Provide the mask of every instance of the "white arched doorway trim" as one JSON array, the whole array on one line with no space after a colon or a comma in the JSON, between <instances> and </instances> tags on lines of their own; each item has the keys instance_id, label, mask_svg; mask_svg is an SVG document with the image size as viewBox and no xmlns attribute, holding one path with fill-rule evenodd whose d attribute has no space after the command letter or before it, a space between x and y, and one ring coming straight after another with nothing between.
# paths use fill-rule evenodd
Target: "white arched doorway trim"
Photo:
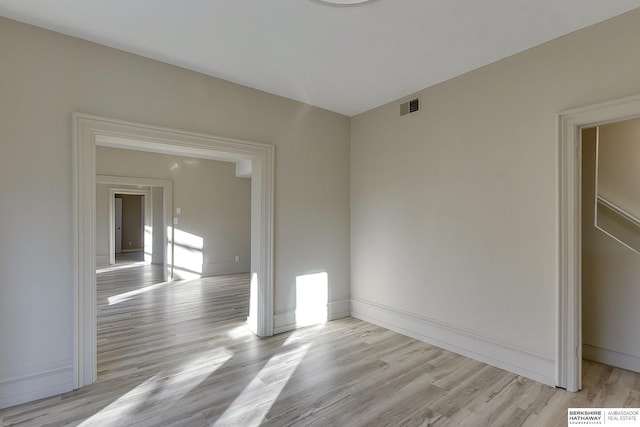
<instances>
[{"instance_id":1,"label":"white arched doorway trim","mask_svg":"<svg viewBox=\"0 0 640 427\"><path fill-rule=\"evenodd\" d=\"M233 162L240 160L250 160L252 165L251 201L251 305L248 323L251 330L259 336L269 336L273 334L273 229L274 195L274 147L270 145L224 138L77 113L72 114L74 260L74 380L76 389L96 381L97 372L96 317L95 238L96 145Z\"/></svg>"},{"instance_id":2,"label":"white arched doorway trim","mask_svg":"<svg viewBox=\"0 0 640 427\"><path fill-rule=\"evenodd\" d=\"M640 117L640 95L629 97L562 112L558 114L559 166L559 203L558 226L559 234L558 257L558 293L557 299L558 317L556 359L556 385L571 391L579 391L582 387L582 327L581 274L581 130L586 128Z\"/></svg>"}]
</instances>

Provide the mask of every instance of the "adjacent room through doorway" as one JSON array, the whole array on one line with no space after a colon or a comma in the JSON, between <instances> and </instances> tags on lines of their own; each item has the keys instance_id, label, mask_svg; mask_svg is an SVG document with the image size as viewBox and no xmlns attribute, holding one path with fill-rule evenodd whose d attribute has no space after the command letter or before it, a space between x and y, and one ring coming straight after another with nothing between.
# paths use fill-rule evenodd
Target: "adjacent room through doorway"
<instances>
[{"instance_id":1,"label":"adjacent room through doorway","mask_svg":"<svg viewBox=\"0 0 640 427\"><path fill-rule=\"evenodd\" d=\"M640 289L637 285L640 272L640 169L637 162L640 158L640 119L620 121L583 129L582 134L582 302L582 358L634 371L640 373L640 335L635 327L640 321L640 313L637 308L637 303L640 299Z\"/></svg>"},{"instance_id":2,"label":"adjacent room through doorway","mask_svg":"<svg viewBox=\"0 0 640 427\"><path fill-rule=\"evenodd\" d=\"M97 270L97 352L98 382L129 375L127 367L136 366L136 371L143 372L150 356L140 359L139 350L151 351L169 370L173 363L182 363L174 348L194 347L209 339L209 329L220 322L246 320L249 313L249 295L251 244L251 178L237 177L235 163L190 157L98 146L96 150L96 170L100 177L117 177L130 185L98 184L96 188L98 238L112 232L110 238L113 263ZM172 274L164 281L156 243L164 224L157 219L163 215L164 202L171 203L171 217L167 218L166 251ZM171 183L172 197L163 198L159 187L139 185L151 177ZM206 181L208 186L198 186Z\"/></svg>"},{"instance_id":3,"label":"adjacent room through doorway","mask_svg":"<svg viewBox=\"0 0 640 427\"><path fill-rule=\"evenodd\" d=\"M638 314L635 303L640 299L640 289L628 283L637 283L637 271L639 264L633 240L640 225L635 212L640 201L632 187L637 186L637 146L639 141L640 97L634 96L562 112L558 115L559 171L558 319L556 366L556 385L571 391L582 390L583 357L640 372L640 337L629 325L637 324ZM609 152L608 159L601 157L602 149ZM629 171L623 179L624 169Z\"/></svg>"},{"instance_id":4,"label":"adjacent room through doorway","mask_svg":"<svg viewBox=\"0 0 640 427\"><path fill-rule=\"evenodd\" d=\"M114 250L116 261L126 259L136 259L140 261L144 261L144 217L145 213L144 204L145 195L115 193L114 202L115 209L114 213L115 245ZM124 257L123 254L130 254Z\"/></svg>"},{"instance_id":5,"label":"adjacent room through doorway","mask_svg":"<svg viewBox=\"0 0 640 427\"><path fill-rule=\"evenodd\" d=\"M184 157L195 160L218 160L236 166L237 161L248 167L250 202L250 250L248 256L235 255L229 263L249 262L250 268L250 300L247 324L249 330L260 336L273 335L273 146L222 138L80 114L73 114L75 171L74 180L78 213L74 220L77 232L75 249L78 256L75 296L77 303L75 317L77 354L74 359L76 388L96 382L97 376L97 296L95 270L95 233L87 232L94 226L96 219L96 207L92 202L96 195L95 185L86 185L97 181L96 175L104 173L97 169L95 153L98 147L131 150L124 159L129 159L131 154L142 152ZM199 208L186 211L174 194L194 195L194 187L188 187L179 192L177 182L174 187L160 183L169 194L164 200L165 219L171 220L164 228L173 247L173 252L167 251L174 270L178 260L175 248L182 245L188 255L199 254L203 255L201 268L215 271L221 264L216 262L216 250L212 251L213 257L206 258L206 248L199 248L200 240L190 238L199 234L197 230L184 229L198 219ZM181 243L176 239L177 230L185 232L187 238ZM213 181L198 182L198 188L208 187ZM191 169L186 162L178 168L188 173ZM113 182L127 175L108 177ZM157 178L142 178L137 174L140 180L157 181ZM191 273L193 265L188 264L184 270ZM196 196L195 201L207 200ZM196 257L188 256L191 261Z\"/></svg>"}]
</instances>

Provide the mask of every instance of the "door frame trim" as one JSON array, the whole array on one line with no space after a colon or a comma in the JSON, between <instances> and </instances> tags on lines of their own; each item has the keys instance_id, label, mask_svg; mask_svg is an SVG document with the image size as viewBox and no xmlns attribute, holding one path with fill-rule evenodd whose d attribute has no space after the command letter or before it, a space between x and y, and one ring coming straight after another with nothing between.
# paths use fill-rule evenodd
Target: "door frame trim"
<instances>
[{"instance_id":1,"label":"door frame trim","mask_svg":"<svg viewBox=\"0 0 640 427\"><path fill-rule=\"evenodd\" d=\"M123 176L96 175L96 184L105 184L110 186L110 190L116 186L139 186L152 188L157 187L162 189L163 199L162 219L163 225L162 237L163 241L163 280L168 282L172 277L172 265L171 261L172 255L169 249L169 238L173 239L173 235L169 236L168 229L172 233L173 227L169 220L172 215L173 185L173 181L169 179L159 179ZM149 191L149 205L151 205L151 221L153 222L154 215L152 206L153 202L152 191ZM117 190L132 191L136 194L142 194L139 190L118 188ZM110 258L113 251L110 237ZM110 218L109 221L111 227L114 219ZM114 230L110 230L110 235L113 236ZM113 211L110 205L110 216ZM116 261L110 259L112 265ZM110 203L112 202L110 196Z\"/></svg>"},{"instance_id":2,"label":"door frame trim","mask_svg":"<svg viewBox=\"0 0 640 427\"><path fill-rule=\"evenodd\" d=\"M167 281L171 279L173 275L172 266L172 251L169 247L169 239L173 242L173 226L169 220L172 216L173 186L173 181L169 179L159 179L139 177L102 175L96 175L96 183L109 185L111 189L115 186L137 186L150 188L148 201L150 206L151 221L153 222L154 215L152 206L153 204L152 190L154 186L162 189L163 199L162 219L163 225L162 237L163 241L163 251L162 255L163 261L163 281ZM110 263L114 264L116 259L111 259L112 254L114 253L113 248L112 237L110 237ZM131 191L135 194L143 194L138 190L122 188L118 190ZM111 228L114 219L110 218L109 223ZM110 230L110 236L113 236L115 230ZM110 205L110 216L113 212ZM171 243L171 248L173 248L173 243ZM110 204L112 201L110 196Z\"/></svg>"},{"instance_id":3,"label":"door frame trim","mask_svg":"<svg viewBox=\"0 0 640 427\"><path fill-rule=\"evenodd\" d=\"M260 336L273 336L273 308L274 240L273 233L274 211L274 145L232 139L73 112L72 123L73 243L74 351L74 387L78 388L95 382L97 377L95 244L95 225L96 145L233 162L237 160L250 160L252 164L251 200L251 301L248 322L250 330Z\"/></svg>"},{"instance_id":4,"label":"door frame trim","mask_svg":"<svg viewBox=\"0 0 640 427\"><path fill-rule=\"evenodd\" d=\"M115 212L114 199L117 194L126 195L144 196L144 211L143 215L144 221L142 225L143 241L143 248L146 249L146 245L145 238L146 234L145 227L152 226L153 222L152 201L151 191L142 189L136 190L132 189L109 186L108 190L109 196L109 259L110 265L115 265ZM96 183L99 183L97 176Z\"/></svg>"},{"instance_id":5,"label":"door frame trim","mask_svg":"<svg viewBox=\"0 0 640 427\"><path fill-rule=\"evenodd\" d=\"M581 237L581 129L640 117L640 94L628 97L569 110L559 113L557 117L558 139L558 215L557 220L558 234L557 339L556 352L556 385L574 393L582 388L582 336Z\"/></svg>"}]
</instances>

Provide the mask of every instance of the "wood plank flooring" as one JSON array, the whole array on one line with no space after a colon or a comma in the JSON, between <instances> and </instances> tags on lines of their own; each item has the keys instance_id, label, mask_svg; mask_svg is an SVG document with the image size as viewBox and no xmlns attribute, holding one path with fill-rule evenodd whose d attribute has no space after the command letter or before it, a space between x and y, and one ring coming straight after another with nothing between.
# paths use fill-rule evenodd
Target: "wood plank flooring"
<instances>
[{"instance_id":1,"label":"wood plank flooring","mask_svg":"<svg viewBox=\"0 0 640 427\"><path fill-rule=\"evenodd\" d=\"M162 284L160 270L151 266L119 266L115 269L98 274L98 383L79 390L0 411L0 426L252 426L257 425L280 426L566 426L567 407L640 407L640 374L590 362L584 362L584 390L577 394L555 389L352 318L347 318L263 339L250 334L245 327L248 305L248 275L236 275Z\"/></svg>"}]
</instances>

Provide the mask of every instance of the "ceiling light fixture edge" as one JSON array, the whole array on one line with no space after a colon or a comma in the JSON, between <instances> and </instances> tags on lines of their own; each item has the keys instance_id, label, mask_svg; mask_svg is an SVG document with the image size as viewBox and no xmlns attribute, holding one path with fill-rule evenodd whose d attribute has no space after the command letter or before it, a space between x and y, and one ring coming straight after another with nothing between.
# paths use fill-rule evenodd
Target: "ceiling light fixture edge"
<instances>
[{"instance_id":1,"label":"ceiling light fixture edge","mask_svg":"<svg viewBox=\"0 0 640 427\"><path fill-rule=\"evenodd\" d=\"M356 6L371 2L372 0L311 0L313 1L330 6Z\"/></svg>"}]
</instances>

